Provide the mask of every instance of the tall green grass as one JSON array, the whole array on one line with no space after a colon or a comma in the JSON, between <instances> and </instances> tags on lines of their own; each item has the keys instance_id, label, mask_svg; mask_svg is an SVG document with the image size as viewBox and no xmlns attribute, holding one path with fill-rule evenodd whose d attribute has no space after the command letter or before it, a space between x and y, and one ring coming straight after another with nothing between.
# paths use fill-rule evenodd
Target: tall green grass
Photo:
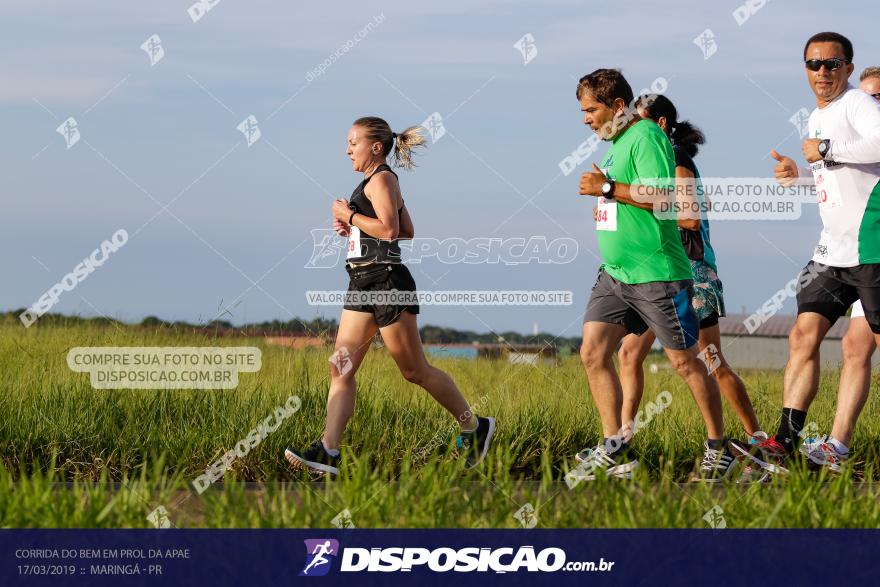
<instances>
[{"instance_id":1,"label":"tall green grass","mask_svg":"<svg viewBox=\"0 0 880 587\"><path fill-rule=\"evenodd\" d=\"M452 419L423 390L403 380L384 349L372 349L358 375L358 403L343 442L343 476L323 483L290 469L282 455L286 445L307 445L322 433L330 349L293 350L265 345L258 339L216 339L169 330L87 325L22 328L9 323L0 327L0 526L147 527L146 514L162 504L177 526L244 527L326 526L338 512L348 508L357 527L519 527L512 514L527 502L537 510L539 527L707 527L702 515L716 504L722 507L728 527L875 527L880 519L877 479L878 399L871 397L853 442L853 474L834 478L799 470L786 480L760 485L713 488L684 483L701 453L705 430L685 384L669 369L647 376L645 402L667 389L673 396L672 404L636 435L634 444L644 466L633 483L584 483L570 491L562 480L576 450L597 443L600 424L576 356L553 366L511 365L501 361L454 359L432 360L449 373L480 412L498 417L498 434L487 461L478 471L464 471L453 447L456 431ZM86 374L68 370L66 352L73 346L222 346L256 345L263 350L261 371L242 374L235 390L93 390ZM294 393L302 399L302 409L227 471L223 484L197 496L188 484ZM780 372L748 372L743 374L764 429L776 430L783 381ZM823 374L819 395L807 419L830 431L838 374ZM744 437L732 411L725 409L728 434ZM240 482L262 482L259 490Z\"/></svg>"}]
</instances>

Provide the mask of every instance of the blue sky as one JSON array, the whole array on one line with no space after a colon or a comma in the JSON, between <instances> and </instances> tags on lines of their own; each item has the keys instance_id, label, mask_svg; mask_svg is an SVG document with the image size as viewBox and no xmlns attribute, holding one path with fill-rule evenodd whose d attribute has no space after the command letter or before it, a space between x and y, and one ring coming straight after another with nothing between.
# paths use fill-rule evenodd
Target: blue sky
<instances>
[{"instance_id":1,"label":"blue sky","mask_svg":"<svg viewBox=\"0 0 880 587\"><path fill-rule=\"evenodd\" d=\"M557 164L589 136L573 94L578 77L598 67L620 67L636 91L662 75L682 116L701 126L709 140L696 160L703 176L762 176L771 173L770 148L798 156L801 142L789 118L800 108L815 105L800 64L803 41L818 30L837 30L854 41L856 73L880 61L875 8L867 3L768 2L740 26L732 14L740 2L610 4L593 2L448 2L438 5L402 2L331 4L220 1L196 23L187 14L188 1L133 4L30 2L0 8L4 60L0 70L0 105L6 130L1 138L3 195L0 309L28 306L120 227L133 234L129 242L73 291L64 293L54 311L139 320L150 313L168 319L209 320L237 299L224 317L235 323L339 314L337 308L308 306L305 291L346 287L344 269L305 270L312 249L310 230L329 226L331 197L348 197L358 180L344 152L347 129L355 118L373 113L385 117L397 131L439 111L449 132L424 153L414 173L401 172L401 184L419 237L573 237L580 243L577 258L566 265L446 265L434 259L412 270L422 289L538 289L574 291L572 307L424 307L420 322L461 328L529 331L536 320L545 331L576 336L598 262L591 199L577 196L577 172L563 177ZM729 312L752 312L795 275L810 255L820 229L816 207L807 206L800 221L714 222L712 233ZM380 14L385 19L310 84L305 75ZM77 120L82 139L69 150L55 128L70 115ZM249 147L236 127L248 115L256 116L263 138ZM708 27L714 32L718 51L707 60L692 40ZM512 45L527 32L534 36L538 54L528 65ZM156 33L166 54L153 68L140 45Z\"/></svg>"}]
</instances>

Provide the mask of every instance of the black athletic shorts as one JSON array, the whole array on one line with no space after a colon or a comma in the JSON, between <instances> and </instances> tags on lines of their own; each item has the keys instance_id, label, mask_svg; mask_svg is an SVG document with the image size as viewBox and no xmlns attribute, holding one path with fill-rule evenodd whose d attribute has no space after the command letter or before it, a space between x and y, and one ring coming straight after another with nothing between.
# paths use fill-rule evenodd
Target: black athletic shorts
<instances>
[{"instance_id":1,"label":"black athletic shorts","mask_svg":"<svg viewBox=\"0 0 880 587\"><path fill-rule=\"evenodd\" d=\"M699 321L699 327L701 330L707 328L712 327L718 324L720 318L719 314L715 309L705 318Z\"/></svg>"},{"instance_id":2,"label":"black athletic shorts","mask_svg":"<svg viewBox=\"0 0 880 587\"><path fill-rule=\"evenodd\" d=\"M844 268L831 267L811 260L800 274L797 284L798 288L797 296L798 314L805 312L812 312L820 314L834 324L856 300L861 300L865 313L865 317L873 332L880 333L880 264L867 264Z\"/></svg>"},{"instance_id":3,"label":"black athletic shorts","mask_svg":"<svg viewBox=\"0 0 880 587\"><path fill-rule=\"evenodd\" d=\"M404 310L414 314L419 314L419 307L416 297L416 284L408 268L402 264L381 264L347 268L350 280L344 309L373 314L379 328L395 323Z\"/></svg>"}]
</instances>

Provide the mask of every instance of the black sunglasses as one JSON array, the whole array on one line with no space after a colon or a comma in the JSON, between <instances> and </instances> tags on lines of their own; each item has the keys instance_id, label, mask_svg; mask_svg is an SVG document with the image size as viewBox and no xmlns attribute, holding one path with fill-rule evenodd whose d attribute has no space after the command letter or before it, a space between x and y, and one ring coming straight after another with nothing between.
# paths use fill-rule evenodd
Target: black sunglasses
<instances>
[{"instance_id":1,"label":"black sunglasses","mask_svg":"<svg viewBox=\"0 0 880 587\"><path fill-rule=\"evenodd\" d=\"M872 94L871 95L871 96L879 101L880 101L880 92Z\"/></svg>"},{"instance_id":2,"label":"black sunglasses","mask_svg":"<svg viewBox=\"0 0 880 587\"><path fill-rule=\"evenodd\" d=\"M848 62L844 59L836 58L832 58L824 60L814 59L806 60L805 65L808 70L815 72L820 70L823 65L829 70L833 71L838 69Z\"/></svg>"}]
</instances>

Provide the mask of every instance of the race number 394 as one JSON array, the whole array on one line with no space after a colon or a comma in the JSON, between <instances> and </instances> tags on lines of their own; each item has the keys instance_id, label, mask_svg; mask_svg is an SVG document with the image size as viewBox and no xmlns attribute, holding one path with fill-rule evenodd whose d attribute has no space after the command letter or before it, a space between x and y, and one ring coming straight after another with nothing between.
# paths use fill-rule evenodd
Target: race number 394
<instances>
[{"instance_id":1,"label":"race number 394","mask_svg":"<svg viewBox=\"0 0 880 587\"><path fill-rule=\"evenodd\" d=\"M596 230L617 231L617 202L613 200L607 200L603 197L599 197L596 219Z\"/></svg>"}]
</instances>

